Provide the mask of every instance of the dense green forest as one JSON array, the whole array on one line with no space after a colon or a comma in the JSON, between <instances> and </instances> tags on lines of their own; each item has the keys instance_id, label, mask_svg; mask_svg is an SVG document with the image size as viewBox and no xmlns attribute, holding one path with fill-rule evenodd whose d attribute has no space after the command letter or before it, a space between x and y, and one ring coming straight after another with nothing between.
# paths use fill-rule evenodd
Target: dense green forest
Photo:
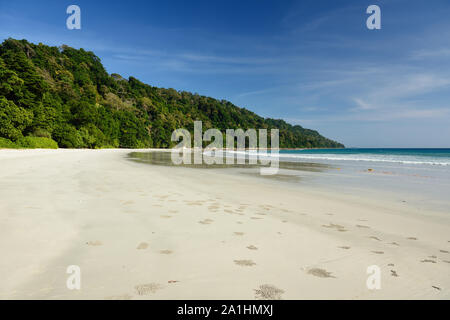
<instances>
[{"instance_id":1,"label":"dense green forest","mask_svg":"<svg viewBox=\"0 0 450 320\"><path fill-rule=\"evenodd\" d=\"M170 140L173 129L185 128L192 132L194 119L203 121L203 129L216 128L224 131L228 128L268 128L278 128L280 132L280 147L290 148L313 147L344 147L339 143L325 138L316 131L290 125L283 120L265 119L246 109L237 107L230 102L187 92L154 87L143 83L132 77L125 79L117 74L108 74L97 56L91 52L66 46L52 47L41 44L36 45L24 40L7 39L0 45L0 147L31 147L95 148L114 147L141 148L148 147L170 147L174 145Z\"/></svg>"}]
</instances>

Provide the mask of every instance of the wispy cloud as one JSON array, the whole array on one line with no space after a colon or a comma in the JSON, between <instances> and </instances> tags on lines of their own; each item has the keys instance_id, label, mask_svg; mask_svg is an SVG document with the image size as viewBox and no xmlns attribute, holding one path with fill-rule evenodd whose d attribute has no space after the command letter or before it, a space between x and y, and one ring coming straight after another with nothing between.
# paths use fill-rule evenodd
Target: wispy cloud
<instances>
[{"instance_id":1,"label":"wispy cloud","mask_svg":"<svg viewBox=\"0 0 450 320\"><path fill-rule=\"evenodd\" d=\"M433 58L440 59L449 58L450 56L450 48L437 48L433 50L427 49L418 50L411 53L411 59L415 60L430 59L435 59Z\"/></svg>"}]
</instances>

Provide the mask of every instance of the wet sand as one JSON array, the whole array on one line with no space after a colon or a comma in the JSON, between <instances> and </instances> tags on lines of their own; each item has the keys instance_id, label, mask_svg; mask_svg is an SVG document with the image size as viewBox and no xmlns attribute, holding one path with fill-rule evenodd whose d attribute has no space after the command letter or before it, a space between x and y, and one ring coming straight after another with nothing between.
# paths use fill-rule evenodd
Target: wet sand
<instances>
[{"instance_id":1,"label":"wet sand","mask_svg":"<svg viewBox=\"0 0 450 320\"><path fill-rule=\"evenodd\" d=\"M250 174L230 174L224 170L207 170L140 163L129 159L130 150L0 150L0 249L2 256L0 267L0 298L5 299L322 299L450 299L450 213L420 209L408 203L393 203L382 198L367 198L363 193L344 194L321 191L278 179L261 179ZM66 285L69 265L78 265L81 270L81 290L69 290ZM381 273L381 289L369 290L366 285L368 266L379 266Z\"/></svg>"}]
</instances>

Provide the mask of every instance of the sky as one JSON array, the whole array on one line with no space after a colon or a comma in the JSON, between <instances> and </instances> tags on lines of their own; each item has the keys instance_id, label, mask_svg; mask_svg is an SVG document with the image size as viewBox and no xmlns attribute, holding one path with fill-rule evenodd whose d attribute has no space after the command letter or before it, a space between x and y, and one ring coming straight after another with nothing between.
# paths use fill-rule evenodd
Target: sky
<instances>
[{"instance_id":1,"label":"sky","mask_svg":"<svg viewBox=\"0 0 450 320\"><path fill-rule=\"evenodd\" d=\"M303 1L235 0L145 1L98 1L64 0L40 1L0 0L0 41L7 38L24 39L37 43L58 46L63 44L92 51L99 57L109 73L119 73L124 77L133 76L150 85L188 91L229 101L265 117L280 118L290 123L317 130L325 136L343 143L348 147L450 147L450 1L446 0L351 0L329 1L319 0ZM81 8L81 30L70 30L66 28L67 7L74 4ZM381 10L381 30L369 30L366 25L368 5L378 5Z\"/></svg>"}]
</instances>

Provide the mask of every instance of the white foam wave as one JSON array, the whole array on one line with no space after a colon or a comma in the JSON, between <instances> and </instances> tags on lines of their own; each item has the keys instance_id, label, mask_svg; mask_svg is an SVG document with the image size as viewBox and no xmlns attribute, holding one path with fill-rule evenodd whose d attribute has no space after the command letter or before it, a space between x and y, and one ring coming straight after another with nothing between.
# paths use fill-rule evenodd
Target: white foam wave
<instances>
[{"instance_id":1,"label":"white foam wave","mask_svg":"<svg viewBox=\"0 0 450 320\"><path fill-rule=\"evenodd\" d=\"M430 157L408 156L382 155L352 154L347 155L339 154L295 154L277 153L273 154L269 153L264 153L258 154L263 158L278 158L281 160L292 160L296 161L307 160L341 161L373 162L394 163L400 164L415 165L450 166L450 159L442 159ZM230 156L234 154L239 155L237 156L249 155L249 151L233 151L227 150L225 153ZM257 156L255 151L250 152L250 157Z\"/></svg>"}]
</instances>

